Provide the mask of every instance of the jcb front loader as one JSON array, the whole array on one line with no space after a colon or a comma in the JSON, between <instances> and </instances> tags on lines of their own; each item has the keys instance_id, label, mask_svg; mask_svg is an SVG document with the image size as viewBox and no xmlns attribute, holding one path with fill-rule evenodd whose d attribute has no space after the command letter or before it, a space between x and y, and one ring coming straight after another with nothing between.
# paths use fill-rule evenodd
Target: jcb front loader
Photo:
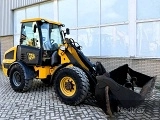
<instances>
[{"instance_id":1,"label":"jcb front loader","mask_svg":"<svg viewBox=\"0 0 160 120\"><path fill-rule=\"evenodd\" d=\"M10 84L14 91L19 92L26 92L31 88L33 79L40 79L44 83L49 85L53 84L56 93L60 99L62 101L66 104L72 105L76 105L80 103L86 99L88 93L91 92L94 96L98 84L97 77L107 73L102 64L98 62L94 64L83 54L81 50L81 46L71 38L65 38L66 34L69 34L69 29L66 29L66 33L61 29L64 25L58 22L48 20L41 18L35 18L31 19L22 20L20 40L19 45L15 46L11 48L5 52L2 66L4 74L9 78ZM114 79L118 79L116 75L117 71L112 75L110 77L110 72L108 77L113 79L111 80L102 79L108 83L103 85L108 86L112 89L121 90L122 84L117 83ZM111 91L110 95L117 97L116 92ZM142 86L148 82L151 78L144 81ZM137 79L139 83L142 79ZM124 91L129 91L129 89L125 89ZM123 99L124 95L121 95Z\"/></svg>"},{"instance_id":2,"label":"jcb front loader","mask_svg":"<svg viewBox=\"0 0 160 120\"><path fill-rule=\"evenodd\" d=\"M4 55L3 66L2 64L4 74L9 77L10 84L14 91L19 92L25 92L29 90L32 86L32 82L34 78L39 79L44 83L49 85L54 84L55 91L59 97L63 102L67 104L74 105L81 103L87 96L88 92L95 89L96 81L96 72L94 64L92 64L88 58L84 55L80 49L80 45L73 40L74 39L69 39L65 38L66 34L69 34L69 29L66 29L65 33L61 29L64 25L58 22L48 20L41 18L34 18L32 19L22 20L21 30L20 41L19 45L13 47L6 51Z\"/></svg>"}]
</instances>

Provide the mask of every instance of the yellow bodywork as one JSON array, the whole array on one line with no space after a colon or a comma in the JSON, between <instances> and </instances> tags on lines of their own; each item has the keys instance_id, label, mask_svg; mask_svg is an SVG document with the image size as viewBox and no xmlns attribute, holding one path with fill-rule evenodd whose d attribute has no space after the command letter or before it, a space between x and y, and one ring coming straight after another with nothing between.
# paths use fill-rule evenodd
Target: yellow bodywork
<instances>
[{"instance_id":1,"label":"yellow bodywork","mask_svg":"<svg viewBox=\"0 0 160 120\"><path fill-rule=\"evenodd\" d=\"M9 69L5 68L5 66L3 65L7 64L11 64L16 61L16 59L17 47L13 47L11 48L5 52L3 61L2 62L2 69L5 76L7 76L7 70ZM10 51L14 51L13 59L6 59L6 57L5 57L7 53L12 52Z\"/></svg>"},{"instance_id":2,"label":"yellow bodywork","mask_svg":"<svg viewBox=\"0 0 160 120\"><path fill-rule=\"evenodd\" d=\"M43 20L49 23L55 24L58 25L62 25L62 23L54 21L48 20L49 19L38 18L35 18L31 19L26 19L21 21L21 23L32 22L39 21Z\"/></svg>"},{"instance_id":3,"label":"yellow bodywork","mask_svg":"<svg viewBox=\"0 0 160 120\"><path fill-rule=\"evenodd\" d=\"M79 57L75 49L70 45L66 42L64 42L65 44L61 46L65 46L66 49L67 47L67 49L75 59L77 62L78 63L85 69L88 71L89 69L88 68L82 61ZM58 55L60 56L61 60L61 64L68 63L70 63L71 62L67 55L66 55L65 51L64 51L60 49L58 51Z\"/></svg>"},{"instance_id":4,"label":"yellow bodywork","mask_svg":"<svg viewBox=\"0 0 160 120\"><path fill-rule=\"evenodd\" d=\"M59 66L50 67L52 66L34 66L35 73L37 70L38 74L38 75L35 77L39 79L43 79L47 78L48 74L49 75L55 74L54 73L58 67Z\"/></svg>"}]
</instances>

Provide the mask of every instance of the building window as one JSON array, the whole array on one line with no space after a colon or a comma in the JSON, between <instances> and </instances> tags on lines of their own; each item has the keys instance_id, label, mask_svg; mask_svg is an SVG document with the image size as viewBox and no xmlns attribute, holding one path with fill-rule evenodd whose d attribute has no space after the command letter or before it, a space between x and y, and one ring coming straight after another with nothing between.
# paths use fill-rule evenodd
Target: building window
<instances>
[{"instance_id":1,"label":"building window","mask_svg":"<svg viewBox=\"0 0 160 120\"><path fill-rule=\"evenodd\" d=\"M159 20L160 16L160 1L158 0L137 0L137 18L138 20L149 19L154 19L158 18Z\"/></svg>"},{"instance_id":2,"label":"building window","mask_svg":"<svg viewBox=\"0 0 160 120\"><path fill-rule=\"evenodd\" d=\"M40 17L47 19L53 20L54 18L54 7L53 2L48 2L50 3L46 3L40 4L39 9L41 10L39 11Z\"/></svg>"},{"instance_id":3,"label":"building window","mask_svg":"<svg viewBox=\"0 0 160 120\"><path fill-rule=\"evenodd\" d=\"M36 5L36 6L27 7L26 10L26 16L27 20L29 18L39 17L39 6Z\"/></svg>"},{"instance_id":4,"label":"building window","mask_svg":"<svg viewBox=\"0 0 160 120\"><path fill-rule=\"evenodd\" d=\"M67 26L71 27L71 31L73 31L70 36L74 38L82 47L82 51L83 51L85 55L90 56L121 56L119 57L129 56L129 47L128 26L128 0L118 1L120 0L105 1L107 0L63 0L59 1L59 20L66 24L66 26ZM67 18L66 16L67 13Z\"/></svg>"},{"instance_id":5,"label":"building window","mask_svg":"<svg viewBox=\"0 0 160 120\"><path fill-rule=\"evenodd\" d=\"M101 0L101 24L115 23L118 22L124 22L128 20L128 0Z\"/></svg>"},{"instance_id":6,"label":"building window","mask_svg":"<svg viewBox=\"0 0 160 120\"><path fill-rule=\"evenodd\" d=\"M21 26L20 21L21 23L21 20L25 19L25 9L21 9L14 11L14 45L16 45L20 43L19 39L20 41L20 38Z\"/></svg>"},{"instance_id":7,"label":"building window","mask_svg":"<svg viewBox=\"0 0 160 120\"><path fill-rule=\"evenodd\" d=\"M138 23L137 26L137 56L144 57L160 57L160 22L148 22L146 23Z\"/></svg>"},{"instance_id":8,"label":"building window","mask_svg":"<svg viewBox=\"0 0 160 120\"><path fill-rule=\"evenodd\" d=\"M78 41L77 34L77 30L70 30L70 38L71 38L77 42Z\"/></svg>"},{"instance_id":9,"label":"building window","mask_svg":"<svg viewBox=\"0 0 160 120\"><path fill-rule=\"evenodd\" d=\"M82 51L83 51L85 55L90 56L100 56L100 39L99 28L88 28L84 29L79 29L78 32L78 42L82 47Z\"/></svg>"},{"instance_id":10,"label":"building window","mask_svg":"<svg viewBox=\"0 0 160 120\"><path fill-rule=\"evenodd\" d=\"M136 16L137 18L137 37L137 56L140 57L158 58L160 58L160 23L160 4L159 0L137 0L137 12Z\"/></svg>"},{"instance_id":11,"label":"building window","mask_svg":"<svg viewBox=\"0 0 160 120\"><path fill-rule=\"evenodd\" d=\"M67 27L72 28L77 27L77 1L75 0L60 0L58 4L59 17L59 21L65 24L66 26Z\"/></svg>"},{"instance_id":12,"label":"building window","mask_svg":"<svg viewBox=\"0 0 160 120\"><path fill-rule=\"evenodd\" d=\"M128 26L126 25L120 25L118 26L114 26L102 27L101 30L101 56L106 56L123 57L128 57L129 55L128 53L129 49L129 45L128 30Z\"/></svg>"},{"instance_id":13,"label":"building window","mask_svg":"<svg viewBox=\"0 0 160 120\"><path fill-rule=\"evenodd\" d=\"M78 0L78 25L79 27L90 26L95 26L100 24L100 0Z\"/></svg>"}]
</instances>

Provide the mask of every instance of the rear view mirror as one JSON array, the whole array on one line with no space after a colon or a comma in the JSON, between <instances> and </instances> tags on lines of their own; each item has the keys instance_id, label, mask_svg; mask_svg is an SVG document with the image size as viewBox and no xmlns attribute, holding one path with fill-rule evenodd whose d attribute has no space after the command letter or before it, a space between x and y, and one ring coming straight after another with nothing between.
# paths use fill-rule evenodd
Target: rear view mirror
<instances>
[{"instance_id":1,"label":"rear view mirror","mask_svg":"<svg viewBox=\"0 0 160 120\"><path fill-rule=\"evenodd\" d=\"M34 33L36 33L36 32L37 27L35 23L33 30Z\"/></svg>"},{"instance_id":2,"label":"rear view mirror","mask_svg":"<svg viewBox=\"0 0 160 120\"><path fill-rule=\"evenodd\" d=\"M70 33L70 32L69 28L66 28L66 34L69 35Z\"/></svg>"}]
</instances>

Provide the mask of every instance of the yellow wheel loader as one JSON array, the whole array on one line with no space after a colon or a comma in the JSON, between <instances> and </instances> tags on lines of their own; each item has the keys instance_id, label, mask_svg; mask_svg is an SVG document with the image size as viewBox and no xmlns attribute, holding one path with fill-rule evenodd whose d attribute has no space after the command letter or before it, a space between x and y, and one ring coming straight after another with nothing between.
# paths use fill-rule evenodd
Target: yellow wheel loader
<instances>
[{"instance_id":1,"label":"yellow wheel loader","mask_svg":"<svg viewBox=\"0 0 160 120\"><path fill-rule=\"evenodd\" d=\"M29 90L32 86L32 82L34 78L39 79L44 83L49 85L54 84L55 91L58 95L61 100L67 104L71 104L74 105L78 104L83 101L86 97L88 93L92 88L96 82L92 75L95 74L95 68L93 64L89 60L80 50L80 45L77 44L73 39L69 39L65 38L66 34L69 34L69 29L66 29L66 32L61 30L64 24L56 22L41 18L35 18L31 19L22 20L21 29L20 41L19 45L11 48L5 52L2 66L4 74L9 77L10 83L14 91L19 92L24 92Z\"/></svg>"},{"instance_id":2,"label":"yellow wheel loader","mask_svg":"<svg viewBox=\"0 0 160 120\"><path fill-rule=\"evenodd\" d=\"M21 29L20 40L19 45L11 48L5 52L2 67L4 74L10 79L10 84L14 91L19 92L25 92L29 90L32 86L33 79L40 79L44 83L50 85L54 84L54 89L60 100L67 104L72 105L76 105L84 101L89 93L95 95L99 105L105 112L109 110L107 109L113 108L112 111L115 111L115 107L121 105L127 107L136 105L140 102L136 102L134 101L144 100L145 96L150 89L154 87L155 77L151 77L137 72L133 70L126 65L118 68L110 72L106 72L105 68L103 66L100 62L93 63L85 56L81 50L81 46L77 42L70 38L66 38L66 35L70 33L68 27L65 32L61 28L65 26L62 23L56 22L41 18L34 18L30 19L22 20L21 25ZM130 87L134 88L133 82L139 87L143 88L139 94L128 88ZM111 107L104 107L110 103L106 103L106 99L111 101L110 102ZM107 92L105 92L105 88L107 85ZM131 79L128 79L128 74L129 74ZM114 104L113 101L117 101Z\"/></svg>"}]
</instances>

